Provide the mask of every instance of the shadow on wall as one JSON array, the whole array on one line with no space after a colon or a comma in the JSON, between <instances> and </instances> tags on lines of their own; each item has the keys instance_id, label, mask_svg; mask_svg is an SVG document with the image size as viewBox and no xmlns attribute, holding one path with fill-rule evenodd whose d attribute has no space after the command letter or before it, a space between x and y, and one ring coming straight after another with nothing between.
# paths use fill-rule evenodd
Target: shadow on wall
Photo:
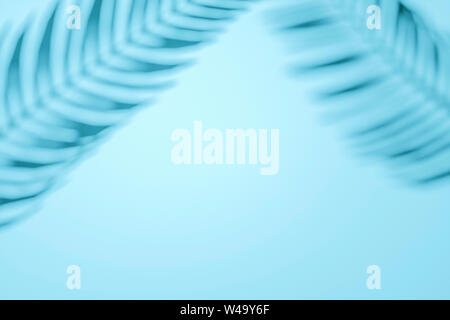
<instances>
[{"instance_id":1,"label":"shadow on wall","mask_svg":"<svg viewBox=\"0 0 450 320\"><path fill-rule=\"evenodd\" d=\"M40 197L53 187L59 176L106 137L111 130L137 110L140 103L151 101L163 90L172 86L179 70L191 64L196 50L209 42L255 0L188 0L184 1L114 0L85 0L79 1L55 1L51 7L35 15L22 29L4 27L0 29L0 93L0 133L0 226L5 226L36 211ZM285 3L270 13L270 22L278 28L280 37L286 40L296 61L289 68L292 74L306 80L302 85L311 86L319 105L325 104L324 117L330 123L341 123L359 153L388 161L396 175L402 180L421 185L444 180L450 176L449 98L450 74L449 42L439 31L425 23L421 13L411 6L412 1L386 0L358 1L292 0L287 8Z\"/></svg>"},{"instance_id":2,"label":"shadow on wall","mask_svg":"<svg viewBox=\"0 0 450 320\"><path fill-rule=\"evenodd\" d=\"M357 1L338 0L332 2L321 0L317 1L292 1L290 5L269 14L270 22L276 26L280 36L286 40L295 62L289 66L289 72L303 81L303 85L310 86L318 105L323 105L323 115L327 122L341 124L358 154L388 161L395 176L411 184L420 185L443 181L450 177L450 125L449 121L450 99L450 44L447 31L430 28L423 20L421 14L404 4L416 1L383 0ZM434 20L446 19L442 11Z\"/></svg>"},{"instance_id":3,"label":"shadow on wall","mask_svg":"<svg viewBox=\"0 0 450 320\"><path fill-rule=\"evenodd\" d=\"M173 85L174 77L180 69L192 63L194 53L203 45L214 40L215 36L240 13L244 12L253 1L232 0L216 1L194 0L179 2L162 0L158 1L136 0L84 0L80 1L54 1L52 6L32 17L23 28L10 31L9 26L4 25L0 32L1 49L0 54L1 95L0 122L0 155L1 159L0 176L0 227L10 224L37 210L37 203L43 194L53 187L57 178L105 137L111 129L126 119L144 102L148 105L157 94Z\"/></svg>"}]
</instances>

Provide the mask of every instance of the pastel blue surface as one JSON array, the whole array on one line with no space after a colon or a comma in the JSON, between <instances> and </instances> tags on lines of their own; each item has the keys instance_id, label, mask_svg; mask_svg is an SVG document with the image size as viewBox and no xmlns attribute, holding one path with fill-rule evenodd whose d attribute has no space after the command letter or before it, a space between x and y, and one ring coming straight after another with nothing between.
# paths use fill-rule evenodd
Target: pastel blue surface
<instances>
[{"instance_id":1,"label":"pastel blue surface","mask_svg":"<svg viewBox=\"0 0 450 320\"><path fill-rule=\"evenodd\" d=\"M385 167L354 155L337 128L322 124L316 107L297 83L285 75L286 57L279 39L271 33L261 17L269 5L261 4L240 18L216 43L200 52L197 64L180 75L177 86L163 94L157 103L139 112L98 149L68 174L60 188L45 198L43 207L35 216L0 232L0 299L109 299L335 299L450 298L449 258L450 246L450 184L417 188L404 185L392 177ZM174 166L170 160L172 131L178 128L191 128L194 120L201 120L207 128L280 128L280 172L274 176L261 176L257 166ZM82 290L71 291L66 288L66 267L73 264L81 266ZM366 288L366 267L375 264L382 269L382 289L371 291Z\"/></svg>"}]
</instances>

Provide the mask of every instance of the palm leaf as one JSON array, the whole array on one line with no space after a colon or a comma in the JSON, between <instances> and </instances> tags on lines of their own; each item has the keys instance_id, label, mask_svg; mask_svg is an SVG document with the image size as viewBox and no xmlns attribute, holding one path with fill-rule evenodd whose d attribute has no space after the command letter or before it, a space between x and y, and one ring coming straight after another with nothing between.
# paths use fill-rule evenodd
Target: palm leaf
<instances>
[{"instance_id":1,"label":"palm leaf","mask_svg":"<svg viewBox=\"0 0 450 320\"><path fill-rule=\"evenodd\" d=\"M66 26L67 14L65 8L74 1L56 1L47 10L27 21L24 27L13 29L6 25L0 29L1 48L0 53L0 226L9 224L35 211L40 197L53 187L59 176L106 137L111 130L137 110L142 103L150 104L162 90L171 86L178 71L191 63L196 50L203 45L209 43L239 13L247 8L252 0L83 0L74 3L81 7L82 26L81 30L69 30Z\"/></svg>"},{"instance_id":2,"label":"palm leaf","mask_svg":"<svg viewBox=\"0 0 450 320\"><path fill-rule=\"evenodd\" d=\"M292 74L299 77L312 92L315 99L321 104L324 118L331 123L339 122L351 140L358 153L385 160L393 169L394 174L407 182L425 184L450 178L450 90L450 44L448 35L429 26L418 12L407 6L405 1L393 0L329 0L310 1L298 0L291 4L271 13L270 17L288 43L293 54L289 69ZM371 5L378 5L381 9L382 30L369 30L366 24L368 16L366 9Z\"/></svg>"}]
</instances>

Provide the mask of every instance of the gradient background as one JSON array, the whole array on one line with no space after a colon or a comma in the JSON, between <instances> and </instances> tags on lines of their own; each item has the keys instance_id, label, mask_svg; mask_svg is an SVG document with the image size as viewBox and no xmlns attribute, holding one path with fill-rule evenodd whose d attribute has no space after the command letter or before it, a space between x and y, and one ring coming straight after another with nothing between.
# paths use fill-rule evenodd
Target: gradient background
<instances>
[{"instance_id":1,"label":"gradient background","mask_svg":"<svg viewBox=\"0 0 450 320\"><path fill-rule=\"evenodd\" d=\"M250 13L244 15L213 45L199 52L198 64L179 75L178 87L164 93L158 103L138 113L93 154L68 174L59 189L46 197L43 208L34 216L19 224L0 231L0 299L10 299L326 299L450 298L450 233L450 184L419 188L406 186L391 177L387 167L354 156L338 128L325 126L320 120L320 114L297 82L286 75L286 54L280 41L262 17L272 3L256 4ZM172 130L179 128L191 128L194 120L202 120L205 128L280 128L280 172L274 176L261 176L257 166L174 166L170 160ZM46 1L12 1L0 0L0 17L15 15L18 20L33 8L41 6ZM81 266L82 288L78 292L66 289L66 267L72 264ZM366 268L373 263L382 268L381 290L366 289Z\"/></svg>"}]
</instances>

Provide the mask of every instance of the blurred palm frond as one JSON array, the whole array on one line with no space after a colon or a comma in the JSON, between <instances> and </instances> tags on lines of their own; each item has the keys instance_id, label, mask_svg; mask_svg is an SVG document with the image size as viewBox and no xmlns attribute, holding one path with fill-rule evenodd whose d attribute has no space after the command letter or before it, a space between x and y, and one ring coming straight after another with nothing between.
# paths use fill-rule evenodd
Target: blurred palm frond
<instances>
[{"instance_id":1,"label":"blurred palm frond","mask_svg":"<svg viewBox=\"0 0 450 320\"><path fill-rule=\"evenodd\" d=\"M200 46L209 42L239 13L245 10L253 0L84 0L80 1L56 1L45 11L32 17L20 28L13 28L5 24L0 30L0 225L5 226L36 210L36 205L41 195L51 189L59 175L105 137L109 131L128 117L143 103L150 104L160 91L171 86L178 71L192 62L193 54ZM68 5L78 5L81 10L81 30L73 30L66 27Z\"/></svg>"},{"instance_id":2,"label":"blurred palm frond","mask_svg":"<svg viewBox=\"0 0 450 320\"><path fill-rule=\"evenodd\" d=\"M422 17L421 12L415 11L400 0L294 0L289 4L270 13L270 18L293 53L289 71L300 78L322 105L324 118L331 123L340 122L359 153L388 161L395 175L408 182L424 184L443 180L450 177L450 39L447 34L431 28ZM377 5L381 10L381 30L369 29L367 25L371 5Z\"/></svg>"}]
</instances>

